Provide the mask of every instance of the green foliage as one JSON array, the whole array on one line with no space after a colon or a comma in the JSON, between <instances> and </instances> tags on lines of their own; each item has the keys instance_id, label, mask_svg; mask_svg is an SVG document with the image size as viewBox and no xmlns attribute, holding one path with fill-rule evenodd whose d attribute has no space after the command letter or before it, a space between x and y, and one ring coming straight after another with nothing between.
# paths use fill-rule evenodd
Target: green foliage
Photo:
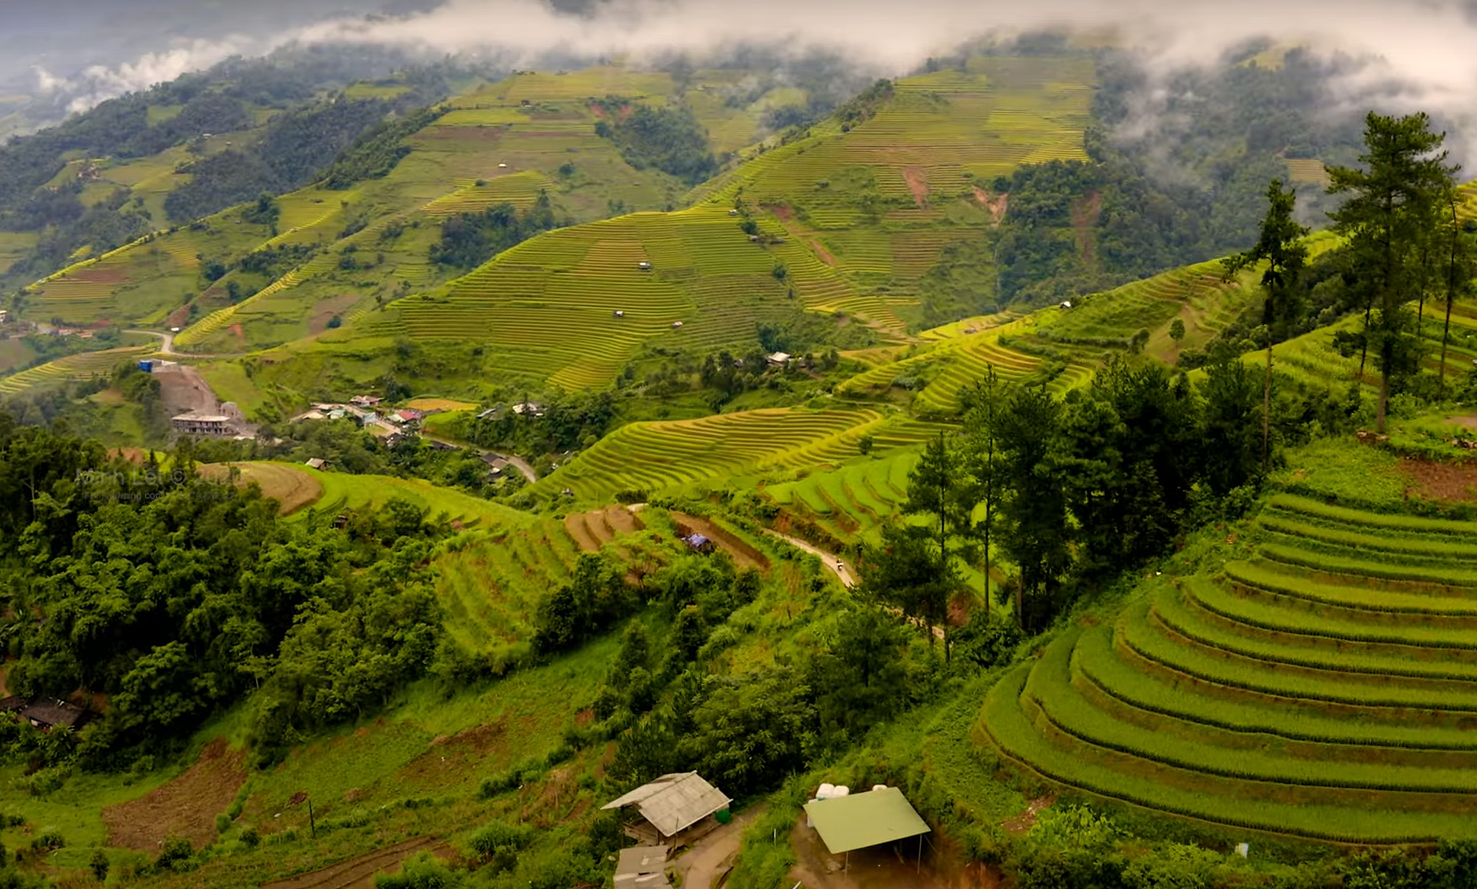
<instances>
[{"instance_id":1,"label":"green foliage","mask_svg":"<svg viewBox=\"0 0 1477 889\"><path fill-rule=\"evenodd\" d=\"M495 873L512 870L516 865L519 853L533 842L535 832L527 825L511 825L501 822L492 822L476 833L469 842L469 851L481 865L488 867Z\"/></svg>"},{"instance_id":2,"label":"green foliage","mask_svg":"<svg viewBox=\"0 0 1477 889\"><path fill-rule=\"evenodd\" d=\"M1397 118L1371 113L1366 117L1366 153L1359 158L1368 168L1329 167L1329 193L1349 195L1341 207L1331 215L1336 230L1349 238L1349 249L1370 274L1360 283L1365 296L1364 327L1356 334L1342 334L1341 348L1350 354L1357 344L1363 368L1364 356L1371 351L1382 376L1376 427L1383 433L1393 378L1413 373L1419 365L1420 341L1406 303L1413 288L1424 290L1430 276L1429 232L1436 227L1447 195L1453 188L1457 167L1444 165L1449 152L1441 150L1445 134L1432 133L1430 119L1423 113Z\"/></svg>"},{"instance_id":3,"label":"green foliage","mask_svg":"<svg viewBox=\"0 0 1477 889\"><path fill-rule=\"evenodd\" d=\"M818 655L811 661L810 685L815 695L817 716L823 726L838 732L860 732L900 711L909 703L908 677L903 657L907 639L895 618L878 608L864 606L843 614L837 622L835 639L826 653Z\"/></svg>"},{"instance_id":4,"label":"green foliage","mask_svg":"<svg viewBox=\"0 0 1477 889\"><path fill-rule=\"evenodd\" d=\"M373 881L374 889L454 889L465 885L465 878L463 874L453 870L430 854L423 852L405 861L400 874L376 874Z\"/></svg>"},{"instance_id":5,"label":"green foliage","mask_svg":"<svg viewBox=\"0 0 1477 889\"><path fill-rule=\"evenodd\" d=\"M250 199L263 192L284 193L308 184L345 149L354 143L360 135L383 120L390 106L379 100L354 101L341 98L306 106L278 116L267 126L261 140L250 147L227 150L189 164L184 170L192 175L190 181L171 192L164 202L169 219L182 222L200 218Z\"/></svg>"},{"instance_id":6,"label":"green foliage","mask_svg":"<svg viewBox=\"0 0 1477 889\"><path fill-rule=\"evenodd\" d=\"M412 149L408 143L410 137L433 123L445 113L445 107L436 106L423 108L385 121L364 132L355 143L344 149L333 162L323 179L323 187L334 190L345 190L359 182L386 177Z\"/></svg>"},{"instance_id":7,"label":"green foliage","mask_svg":"<svg viewBox=\"0 0 1477 889\"><path fill-rule=\"evenodd\" d=\"M497 204L480 213L467 213L448 219L443 223L440 242L431 248L431 261L464 269L476 268L501 252L541 232L557 227L548 196L542 192L533 207L520 213L510 203Z\"/></svg>"},{"instance_id":8,"label":"green foliage","mask_svg":"<svg viewBox=\"0 0 1477 889\"><path fill-rule=\"evenodd\" d=\"M534 646L539 652L552 653L573 648L601 633L633 610L636 601L616 568L600 556L588 553L580 556L573 579L552 592L540 603L535 623Z\"/></svg>"},{"instance_id":9,"label":"green foliage","mask_svg":"<svg viewBox=\"0 0 1477 889\"><path fill-rule=\"evenodd\" d=\"M606 114L595 126L596 134L615 143L627 163L638 170L653 167L694 186L711 177L718 169L718 161L708 148L707 136L686 105L659 107L632 103L620 97L610 96L596 103Z\"/></svg>"}]
</instances>

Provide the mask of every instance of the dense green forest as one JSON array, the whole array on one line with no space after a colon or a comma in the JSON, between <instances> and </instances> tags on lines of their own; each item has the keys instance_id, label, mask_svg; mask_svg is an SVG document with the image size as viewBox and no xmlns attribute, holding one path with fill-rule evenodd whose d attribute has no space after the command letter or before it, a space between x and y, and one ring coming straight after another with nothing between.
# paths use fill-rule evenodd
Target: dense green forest
<instances>
[{"instance_id":1,"label":"dense green forest","mask_svg":"<svg viewBox=\"0 0 1477 889\"><path fill-rule=\"evenodd\" d=\"M718 172L719 161L708 148L707 135L686 106L658 107L635 103L618 96L609 96L597 103L604 113L595 126L595 134L612 141L628 164L637 169L656 168L694 186Z\"/></svg>"},{"instance_id":2,"label":"dense green forest","mask_svg":"<svg viewBox=\"0 0 1477 889\"><path fill-rule=\"evenodd\" d=\"M48 767L66 769L75 759L93 768L125 766L140 756L164 755L199 722L256 689L253 729L257 754L263 761L279 757L306 731L374 711L393 689L423 673L436 655L440 622L423 569L428 543L439 532L419 509L396 501L375 513L354 516L344 528L286 523L276 517L277 505L254 490L198 478L188 442L163 461L152 458L139 466L108 457L100 444L42 428L21 427L7 415L0 417L0 451L5 455L0 495L9 500L0 523L5 552L5 636L11 663L6 682L16 694L66 696L80 687L110 696L106 715L64 744L52 738ZM7 728L10 744L27 744L29 733Z\"/></svg>"}]
</instances>

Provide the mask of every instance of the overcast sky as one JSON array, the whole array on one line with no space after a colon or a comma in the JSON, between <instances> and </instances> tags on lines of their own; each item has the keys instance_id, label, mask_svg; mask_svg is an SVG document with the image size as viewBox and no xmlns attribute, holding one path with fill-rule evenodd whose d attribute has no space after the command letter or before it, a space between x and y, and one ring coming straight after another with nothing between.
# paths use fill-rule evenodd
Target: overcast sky
<instances>
[{"instance_id":1,"label":"overcast sky","mask_svg":"<svg viewBox=\"0 0 1477 889\"><path fill-rule=\"evenodd\" d=\"M256 54L291 40L420 46L440 53L495 49L527 64L548 50L640 56L677 50L701 53L750 42L835 48L883 73L899 73L974 34L1060 27L1112 27L1149 54L1159 68L1204 63L1251 38L1269 37L1326 51L1379 57L1363 76L1340 85L1355 103L1371 81L1395 76L1407 85L1405 103L1437 110L1456 121L1472 121L1477 104L1477 0L1126 0L906 0L603 0L588 17L559 13L542 0L423 0L0 0L0 57L12 72L23 64L32 86L70 87L91 101L210 65L236 52ZM429 10L367 23L364 14L388 8Z\"/></svg>"}]
</instances>

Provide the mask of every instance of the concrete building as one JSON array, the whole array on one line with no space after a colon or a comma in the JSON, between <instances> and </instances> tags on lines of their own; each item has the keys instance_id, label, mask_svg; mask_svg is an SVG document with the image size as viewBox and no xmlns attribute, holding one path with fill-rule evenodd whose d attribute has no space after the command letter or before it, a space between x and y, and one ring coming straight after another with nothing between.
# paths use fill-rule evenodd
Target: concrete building
<instances>
[{"instance_id":1,"label":"concrete building","mask_svg":"<svg viewBox=\"0 0 1477 889\"><path fill-rule=\"evenodd\" d=\"M205 414L192 413L171 417L171 425L177 433L191 435L229 437L236 435L235 423L230 417L222 415L205 415Z\"/></svg>"}]
</instances>

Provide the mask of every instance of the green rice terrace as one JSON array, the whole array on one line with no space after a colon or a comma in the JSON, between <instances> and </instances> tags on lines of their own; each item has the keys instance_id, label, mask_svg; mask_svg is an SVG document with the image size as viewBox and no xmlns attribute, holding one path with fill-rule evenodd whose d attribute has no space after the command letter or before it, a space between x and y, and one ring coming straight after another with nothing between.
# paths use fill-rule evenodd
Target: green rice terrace
<instances>
[{"instance_id":1,"label":"green rice terrace","mask_svg":"<svg viewBox=\"0 0 1477 889\"><path fill-rule=\"evenodd\" d=\"M1061 633L1033 662L1014 669L991 691L980 717L991 742L1023 768L1090 794L1227 826L1352 843L1404 843L1475 834L1468 814L1477 790L1471 774L1477 747L1470 734L1477 703L1477 523L1365 511L1291 493L1279 493L1246 526L1230 529L1220 564L1183 576L1154 576L1114 620L1085 619Z\"/></svg>"}]
</instances>

